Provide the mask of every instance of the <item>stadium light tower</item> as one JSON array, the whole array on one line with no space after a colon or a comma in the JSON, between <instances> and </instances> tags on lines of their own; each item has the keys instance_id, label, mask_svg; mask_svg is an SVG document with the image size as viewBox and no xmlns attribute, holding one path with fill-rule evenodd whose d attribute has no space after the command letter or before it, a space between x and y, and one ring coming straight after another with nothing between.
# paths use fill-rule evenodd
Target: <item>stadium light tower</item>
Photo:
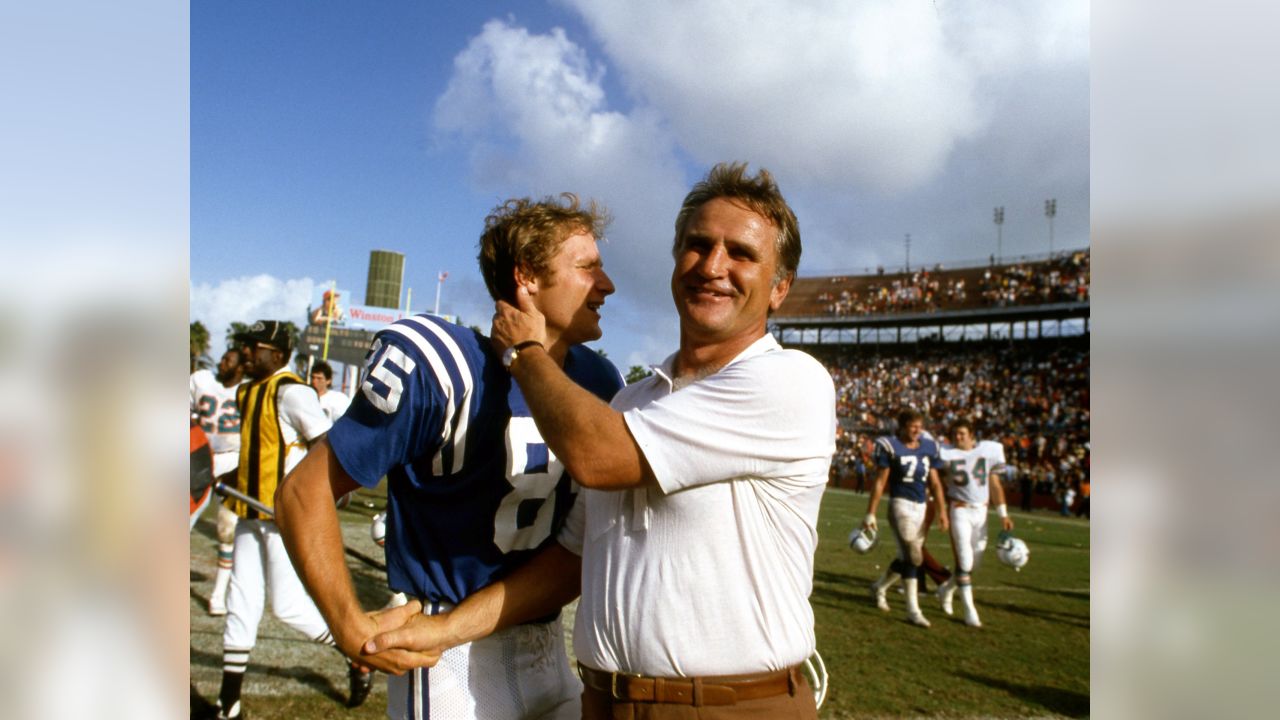
<instances>
[{"instance_id":1,"label":"stadium light tower","mask_svg":"<svg viewBox=\"0 0 1280 720\"><path fill-rule=\"evenodd\" d=\"M994 222L997 228L997 251L996 255L998 264L1002 262L1002 226L1004 222L1004 206L994 207Z\"/></svg>"},{"instance_id":2,"label":"stadium light tower","mask_svg":"<svg viewBox=\"0 0 1280 720\"><path fill-rule=\"evenodd\" d=\"M1048 220L1049 234L1049 253L1052 258L1053 252L1053 221L1056 214L1056 198L1045 200L1045 215Z\"/></svg>"},{"instance_id":3,"label":"stadium light tower","mask_svg":"<svg viewBox=\"0 0 1280 720\"><path fill-rule=\"evenodd\" d=\"M905 247L905 269L907 273L910 273L910 255L911 237L909 233L905 235L904 243Z\"/></svg>"}]
</instances>

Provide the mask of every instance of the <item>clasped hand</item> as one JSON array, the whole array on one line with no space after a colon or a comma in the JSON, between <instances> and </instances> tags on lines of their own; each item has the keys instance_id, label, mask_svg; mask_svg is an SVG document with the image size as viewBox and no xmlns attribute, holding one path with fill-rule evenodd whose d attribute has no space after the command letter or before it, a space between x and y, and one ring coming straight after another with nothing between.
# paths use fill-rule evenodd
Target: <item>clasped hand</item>
<instances>
[{"instance_id":1,"label":"clasped hand","mask_svg":"<svg viewBox=\"0 0 1280 720\"><path fill-rule=\"evenodd\" d=\"M424 615L419 600L411 600L407 605L364 614L356 627L343 634L343 638L337 639L339 648L352 662L363 670L379 670L397 676L415 668L435 666L443 651L455 644L448 640L447 615Z\"/></svg>"}]
</instances>

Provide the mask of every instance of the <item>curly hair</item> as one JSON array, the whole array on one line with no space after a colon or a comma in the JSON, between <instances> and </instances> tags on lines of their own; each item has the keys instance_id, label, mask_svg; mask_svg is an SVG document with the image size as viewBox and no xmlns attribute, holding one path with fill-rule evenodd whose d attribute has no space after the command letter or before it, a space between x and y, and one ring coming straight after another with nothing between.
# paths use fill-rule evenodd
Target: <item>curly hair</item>
<instances>
[{"instance_id":1,"label":"curly hair","mask_svg":"<svg viewBox=\"0 0 1280 720\"><path fill-rule=\"evenodd\" d=\"M761 168L754 177L747 174L747 164L742 162L716 164L709 172L706 178L694 185L685 198L675 222L675 236L672 250L673 256L678 256L685 227L696 210L713 199L723 197L738 201L768 220L778 229L776 244L778 263L775 275L775 284L788 277L795 277L802 251L798 221L768 170Z\"/></svg>"},{"instance_id":2,"label":"curly hair","mask_svg":"<svg viewBox=\"0 0 1280 720\"><path fill-rule=\"evenodd\" d=\"M516 268L537 277L546 277L550 270L551 260L567 238L578 232L589 232L599 240L603 239L605 228L610 221L607 210L592 199L583 207L575 193L563 193L556 197L547 197L537 201L527 198L510 199L493 209L485 219L485 227L480 237L478 259L483 276L492 299L514 302Z\"/></svg>"}]
</instances>

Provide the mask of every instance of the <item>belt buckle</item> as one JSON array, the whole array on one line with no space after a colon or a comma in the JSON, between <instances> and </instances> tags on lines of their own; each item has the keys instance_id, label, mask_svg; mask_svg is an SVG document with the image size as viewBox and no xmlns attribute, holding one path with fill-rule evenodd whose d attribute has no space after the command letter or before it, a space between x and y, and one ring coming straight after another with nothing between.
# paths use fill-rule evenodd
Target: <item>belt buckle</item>
<instances>
[{"instance_id":1,"label":"belt buckle","mask_svg":"<svg viewBox=\"0 0 1280 720\"><path fill-rule=\"evenodd\" d=\"M618 691L618 677L629 677L639 678L644 677L638 674L632 674L614 671L610 676L610 694L612 699L625 701L628 699L621 696Z\"/></svg>"}]
</instances>

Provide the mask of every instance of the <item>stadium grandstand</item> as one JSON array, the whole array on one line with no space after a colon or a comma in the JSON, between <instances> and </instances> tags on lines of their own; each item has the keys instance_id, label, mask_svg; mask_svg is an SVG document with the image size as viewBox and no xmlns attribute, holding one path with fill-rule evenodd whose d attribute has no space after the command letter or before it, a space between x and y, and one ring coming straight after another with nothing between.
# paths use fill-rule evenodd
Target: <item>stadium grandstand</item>
<instances>
[{"instance_id":1,"label":"stadium grandstand","mask_svg":"<svg viewBox=\"0 0 1280 720\"><path fill-rule=\"evenodd\" d=\"M1010 505L1062 509L1064 500L1074 498L1073 509L1087 511L1090 458L1089 429L1089 299L1090 257L1088 248L1042 256L967 264L952 268L916 268L796 279L784 304L770 319L770 330L784 346L805 350L828 366L836 386L839 429L831 483L842 488L870 489L872 439L893 429L893 416L902 406L911 405L925 414L928 431L943 435L951 421L965 415L974 421L979 438L1002 441L1009 464L1005 481Z\"/></svg>"}]
</instances>

